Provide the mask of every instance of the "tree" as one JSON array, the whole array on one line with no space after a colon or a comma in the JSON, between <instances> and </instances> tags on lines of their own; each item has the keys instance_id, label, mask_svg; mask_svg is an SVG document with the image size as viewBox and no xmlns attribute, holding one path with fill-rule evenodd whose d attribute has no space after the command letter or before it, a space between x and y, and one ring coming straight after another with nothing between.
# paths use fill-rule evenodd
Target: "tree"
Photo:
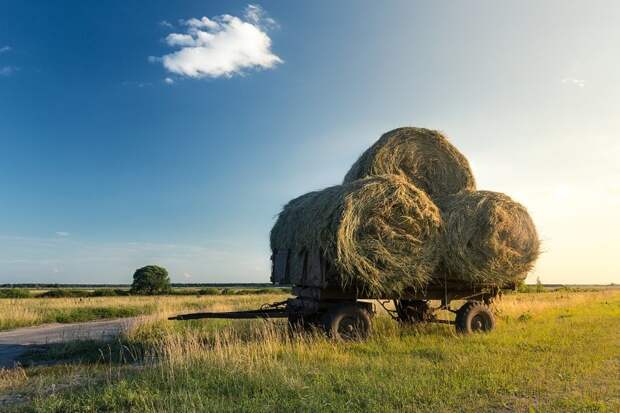
<instances>
[{"instance_id":1,"label":"tree","mask_svg":"<svg viewBox=\"0 0 620 413\"><path fill-rule=\"evenodd\" d=\"M171 286L167 270L165 268L154 265L150 265L143 267L136 270L133 276L133 282L131 288L131 293L136 294L142 294L149 295L160 294L170 290Z\"/></svg>"}]
</instances>

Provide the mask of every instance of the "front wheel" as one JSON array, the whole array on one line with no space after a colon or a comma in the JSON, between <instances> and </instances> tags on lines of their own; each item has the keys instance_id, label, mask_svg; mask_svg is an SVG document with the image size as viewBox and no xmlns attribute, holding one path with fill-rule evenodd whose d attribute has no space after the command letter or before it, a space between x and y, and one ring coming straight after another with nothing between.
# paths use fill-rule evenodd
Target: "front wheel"
<instances>
[{"instance_id":1,"label":"front wheel","mask_svg":"<svg viewBox=\"0 0 620 413\"><path fill-rule=\"evenodd\" d=\"M329 337L338 340L348 341L357 340L364 340L370 335L371 325L371 319L369 313L365 310L356 306L340 306L329 311L325 314L324 321L324 328Z\"/></svg>"},{"instance_id":2,"label":"front wheel","mask_svg":"<svg viewBox=\"0 0 620 413\"><path fill-rule=\"evenodd\" d=\"M457 311L455 325L457 332L464 334L470 334L476 332L488 332L494 329L495 325L495 319L493 313L487 305L479 302L470 301L466 303Z\"/></svg>"}]
</instances>

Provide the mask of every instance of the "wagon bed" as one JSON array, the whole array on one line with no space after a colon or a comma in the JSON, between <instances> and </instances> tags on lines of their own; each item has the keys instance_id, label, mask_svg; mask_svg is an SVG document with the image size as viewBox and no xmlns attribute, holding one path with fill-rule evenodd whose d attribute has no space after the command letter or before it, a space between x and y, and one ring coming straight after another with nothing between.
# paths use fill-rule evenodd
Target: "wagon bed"
<instances>
[{"instance_id":1,"label":"wagon bed","mask_svg":"<svg viewBox=\"0 0 620 413\"><path fill-rule=\"evenodd\" d=\"M424 322L453 323L458 331L464 333L493 330L495 324L494 317L489 307L492 302L501 292L499 286L491 285L472 284L451 280L446 277L435 277L424 289L411 289L394 296L376 296L363 293L352 288L344 289L340 286L338 274L334 273L321 254L315 251L307 253L302 259L303 265L292 268L290 250L282 250L272 254L272 283L279 285L292 285L294 297L284 301L265 305L255 310L231 312L207 312L178 315L169 319L184 320L208 318L248 319L255 318L286 318L292 326L302 329L321 328L330 336L339 339L365 338L370 334L372 322L375 312L375 304L367 300L375 300L395 319L404 324ZM441 311L447 311L457 314L454 321L439 319L436 314ZM451 301L466 301L457 309L450 308ZM395 310L389 309L385 304L393 300ZM434 308L430 301L440 301Z\"/></svg>"}]
</instances>

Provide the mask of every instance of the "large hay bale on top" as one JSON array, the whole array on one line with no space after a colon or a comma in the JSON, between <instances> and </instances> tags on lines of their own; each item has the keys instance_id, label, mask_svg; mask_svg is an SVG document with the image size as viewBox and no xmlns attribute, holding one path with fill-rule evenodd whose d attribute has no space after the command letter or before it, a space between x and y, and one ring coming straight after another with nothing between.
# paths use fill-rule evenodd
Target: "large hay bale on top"
<instances>
[{"instance_id":1,"label":"large hay bale on top","mask_svg":"<svg viewBox=\"0 0 620 413\"><path fill-rule=\"evenodd\" d=\"M475 180L467 160L440 132L423 128L405 127L392 130L382 135L379 140L363 153L350 169L344 179L345 184L370 175L394 174L405 176L415 185L422 190L442 209L447 196L464 191L475 190Z\"/></svg>"},{"instance_id":2,"label":"large hay bale on top","mask_svg":"<svg viewBox=\"0 0 620 413\"><path fill-rule=\"evenodd\" d=\"M490 191L476 191L452 196L443 213L444 225L443 239L444 243L444 251L441 264L442 270L447 272L449 278L471 282L509 286L524 280L527 274L532 268L539 254L540 243L535 226L525 207L504 194Z\"/></svg>"},{"instance_id":3,"label":"large hay bale on top","mask_svg":"<svg viewBox=\"0 0 620 413\"><path fill-rule=\"evenodd\" d=\"M388 296L400 293L407 288L421 288L425 286L438 263L441 228L441 217L437 208L425 193L401 177L384 175L368 178L306 194L291 201L285 206L271 232L271 248L275 251L289 248L295 255L302 251L319 250L339 274L342 287L377 296ZM299 265L295 265L290 271L300 271Z\"/></svg>"}]
</instances>

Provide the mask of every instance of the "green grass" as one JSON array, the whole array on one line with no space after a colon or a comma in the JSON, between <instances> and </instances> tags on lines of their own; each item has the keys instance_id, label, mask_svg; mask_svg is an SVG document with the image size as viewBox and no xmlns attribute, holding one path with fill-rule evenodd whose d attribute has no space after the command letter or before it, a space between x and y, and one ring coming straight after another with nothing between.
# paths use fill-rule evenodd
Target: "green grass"
<instances>
[{"instance_id":1,"label":"green grass","mask_svg":"<svg viewBox=\"0 0 620 413\"><path fill-rule=\"evenodd\" d=\"M286 295L287 291L279 289L256 289L256 293L252 294L250 290L240 290L234 289L226 293L208 294L145 296L102 296L49 298L0 298L0 331L22 327L58 322L65 323L143 315L197 311L213 308L217 310L229 305L234 307L248 303L257 307L263 303L282 300Z\"/></svg>"},{"instance_id":2,"label":"green grass","mask_svg":"<svg viewBox=\"0 0 620 413\"><path fill-rule=\"evenodd\" d=\"M65 310L55 310L49 314L48 322L65 323L69 323L89 321L95 320L131 317L149 313L153 310L151 306L145 306L137 307L103 307L77 308Z\"/></svg>"},{"instance_id":3,"label":"green grass","mask_svg":"<svg viewBox=\"0 0 620 413\"><path fill-rule=\"evenodd\" d=\"M436 325L402 328L385 316L377 316L373 338L362 343L334 343L318 335L290 336L281 322L170 322L161 320L143 325L117 343L103 344L91 342L54 349L54 357L69 359L71 363L25 370L26 379L20 379L6 390L23 398L23 403L11 406L14 411L54 412L110 411L115 412L290 411L498 411L616 412L620 410L620 293L560 293L514 295L499 304L498 329L487 335L457 336L449 326Z\"/></svg>"},{"instance_id":4,"label":"green grass","mask_svg":"<svg viewBox=\"0 0 620 413\"><path fill-rule=\"evenodd\" d=\"M109 319L131 317L142 315L151 314L155 309L155 305L151 304L145 304L141 305L130 305L118 306L108 305L81 307L79 306L52 308L47 308L41 311L38 311L35 319L5 318L0 314L0 331L29 326L52 323L71 323Z\"/></svg>"},{"instance_id":5,"label":"green grass","mask_svg":"<svg viewBox=\"0 0 620 413\"><path fill-rule=\"evenodd\" d=\"M0 290L0 298L31 298L32 296L30 290L23 288L3 288L1 289Z\"/></svg>"}]
</instances>

